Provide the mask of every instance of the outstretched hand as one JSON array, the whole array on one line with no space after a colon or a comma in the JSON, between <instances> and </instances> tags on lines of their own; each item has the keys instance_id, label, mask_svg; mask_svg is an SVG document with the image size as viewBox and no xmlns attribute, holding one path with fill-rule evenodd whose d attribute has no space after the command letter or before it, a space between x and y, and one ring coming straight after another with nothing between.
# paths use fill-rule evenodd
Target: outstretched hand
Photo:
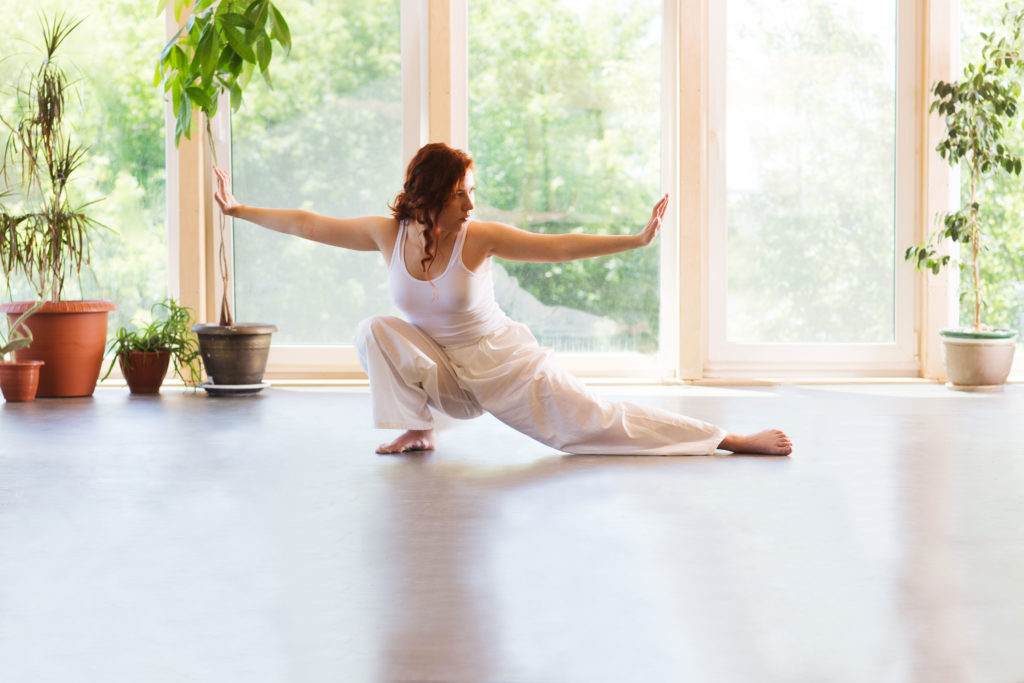
<instances>
[{"instance_id":1,"label":"outstretched hand","mask_svg":"<svg viewBox=\"0 0 1024 683\"><path fill-rule=\"evenodd\" d=\"M668 194L666 194L653 208L650 220L642 231L638 235L643 246L649 245L657 235L661 227L663 218L668 205Z\"/></svg>"},{"instance_id":2,"label":"outstretched hand","mask_svg":"<svg viewBox=\"0 0 1024 683\"><path fill-rule=\"evenodd\" d=\"M227 172L215 165L214 164L213 169L218 181L218 188L213 195L214 199L220 207L221 211L226 215L233 215L235 209L241 206L231 192L231 181L230 176Z\"/></svg>"}]
</instances>

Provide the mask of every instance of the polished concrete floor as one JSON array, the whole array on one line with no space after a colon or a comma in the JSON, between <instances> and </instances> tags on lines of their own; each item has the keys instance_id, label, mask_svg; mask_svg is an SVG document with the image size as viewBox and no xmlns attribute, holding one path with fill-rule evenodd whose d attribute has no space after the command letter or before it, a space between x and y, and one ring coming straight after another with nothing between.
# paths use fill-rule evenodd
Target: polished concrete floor
<instances>
[{"instance_id":1,"label":"polished concrete floor","mask_svg":"<svg viewBox=\"0 0 1024 683\"><path fill-rule=\"evenodd\" d=\"M796 449L791 457L572 457L553 452L487 418L444 424L441 447L431 455L377 456L372 449L389 435L371 430L367 390L270 388L255 398L214 398L166 388L158 398L133 397L123 388L102 388L91 398L0 405L0 682L179 683L446 681L470 682L1017 683L1024 673L1024 385L991 395L959 394L929 383L824 386L621 388L600 391L687 412L741 432L776 425L792 435Z\"/></svg>"}]
</instances>

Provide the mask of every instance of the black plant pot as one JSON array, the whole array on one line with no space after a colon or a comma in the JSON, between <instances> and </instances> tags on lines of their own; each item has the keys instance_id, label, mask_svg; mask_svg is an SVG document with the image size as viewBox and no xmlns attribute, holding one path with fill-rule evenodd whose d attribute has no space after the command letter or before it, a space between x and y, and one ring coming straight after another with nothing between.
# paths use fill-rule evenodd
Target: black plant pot
<instances>
[{"instance_id":1,"label":"black plant pot","mask_svg":"<svg viewBox=\"0 0 1024 683\"><path fill-rule=\"evenodd\" d=\"M259 323L238 323L232 326L224 326L213 324L198 324L192 327L192 331L197 335L203 362L207 374L214 385L256 385L262 382L270 347L271 336L277 329L276 325Z\"/></svg>"}]
</instances>

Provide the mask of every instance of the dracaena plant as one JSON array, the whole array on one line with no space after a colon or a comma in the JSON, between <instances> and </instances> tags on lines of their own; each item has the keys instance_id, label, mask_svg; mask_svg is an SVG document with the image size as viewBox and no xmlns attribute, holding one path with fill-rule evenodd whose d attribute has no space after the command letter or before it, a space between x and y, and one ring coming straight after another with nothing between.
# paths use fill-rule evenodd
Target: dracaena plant
<instances>
[{"instance_id":1,"label":"dracaena plant","mask_svg":"<svg viewBox=\"0 0 1024 683\"><path fill-rule=\"evenodd\" d=\"M60 48L69 35L80 25L81 21L70 21L63 15L52 19L41 17L42 35L42 60L36 69L26 69L24 81L13 86L13 113L0 114L0 129L6 133L0 164L0 177L3 181L3 190L0 194L0 266L7 278L15 274L23 274L41 298L57 301L61 298L67 278L80 273L82 267L89 262L89 241L94 229L103 227L84 211L92 202L76 205L69 194L73 176L84 160L86 148L73 142L66 116L69 99L74 95L75 85L62 66Z\"/></svg>"},{"instance_id":2,"label":"dracaena plant","mask_svg":"<svg viewBox=\"0 0 1024 683\"><path fill-rule=\"evenodd\" d=\"M981 316L983 301L980 279L981 258L985 250L985 223L982 192L985 176L997 173L1021 174L1022 157L1006 143L1006 131L1018 117L1024 61L1022 50L1022 31L1024 27L1024 8L1005 13L1000 30L981 34L983 45L981 62L966 64L960 80L936 82L931 90L934 97L930 109L943 117L947 130L935 148L942 158L965 173L966 201L959 209L938 215L939 227L922 242L907 248L904 259L914 263L919 270L928 270L935 274L953 262L952 257L939 248L946 239L959 244L966 257L956 262L960 269L969 273L964 294L972 296L973 330L982 331Z\"/></svg>"},{"instance_id":3,"label":"dracaena plant","mask_svg":"<svg viewBox=\"0 0 1024 683\"><path fill-rule=\"evenodd\" d=\"M244 90L257 68L268 85L273 86L269 68L273 56L275 42L287 52L291 49L290 29L283 15L270 0L174 0L174 13L179 23L187 9L189 17L160 53L154 82L161 85L170 99L176 117L175 144L179 143L181 136L191 139L194 115L198 110L206 130L211 153L215 157L209 122L216 113L222 95L229 94L232 112L241 106ZM219 264L223 285L220 325L233 325L228 294L228 274L225 244L226 219L220 215L221 242ZM159 0L158 12L165 10L171 0Z\"/></svg>"}]
</instances>

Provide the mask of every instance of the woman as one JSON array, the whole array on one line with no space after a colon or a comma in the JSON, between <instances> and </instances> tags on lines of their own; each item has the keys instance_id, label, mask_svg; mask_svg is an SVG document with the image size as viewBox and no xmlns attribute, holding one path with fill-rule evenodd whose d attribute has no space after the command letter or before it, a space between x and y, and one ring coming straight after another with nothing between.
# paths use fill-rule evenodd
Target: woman
<instances>
[{"instance_id":1,"label":"woman","mask_svg":"<svg viewBox=\"0 0 1024 683\"><path fill-rule=\"evenodd\" d=\"M647 224L637 235L535 234L502 224L472 220L474 189L473 161L466 153L435 142L420 149L408 166L404 188L393 201L391 217L331 218L300 210L275 210L242 205L231 195L229 175L215 167L220 189L213 195L223 213L277 231L347 249L381 252L387 265L390 295L407 320L382 315L361 322L355 339L361 362L369 377L377 427L405 430L398 438L377 448L378 454L435 449L436 439L431 408L463 420L489 411L503 422L554 448L576 454L710 454L718 448L735 452L787 455L793 450L788 436L775 429L748 435L731 434L711 424L665 411L633 404L611 402L593 395L580 381L553 363L550 350L540 348L527 327L509 320L495 302L490 271L492 258L539 262L561 262L616 253L646 246L657 236L668 201L667 195L657 203Z\"/></svg>"}]
</instances>

